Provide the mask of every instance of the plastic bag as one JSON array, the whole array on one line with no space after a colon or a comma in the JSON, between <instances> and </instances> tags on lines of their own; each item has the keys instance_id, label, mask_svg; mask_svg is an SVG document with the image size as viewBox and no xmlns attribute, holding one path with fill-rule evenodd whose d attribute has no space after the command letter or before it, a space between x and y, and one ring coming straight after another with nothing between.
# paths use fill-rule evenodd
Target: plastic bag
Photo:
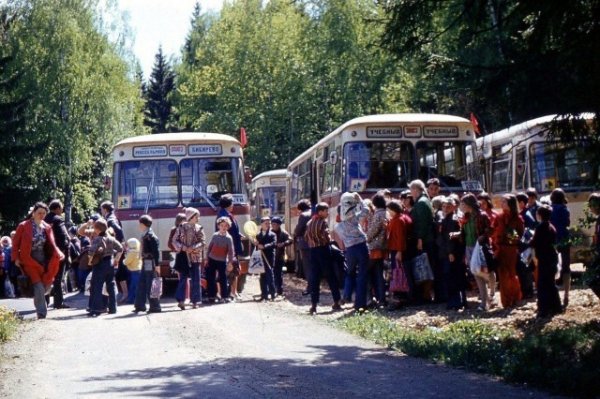
<instances>
[{"instance_id":1,"label":"plastic bag","mask_svg":"<svg viewBox=\"0 0 600 399\"><path fill-rule=\"evenodd\" d=\"M409 292L409 287L408 282L405 271L402 264L398 264L392 271L392 277L389 290L394 293L396 292L400 293L404 293Z\"/></svg>"},{"instance_id":2,"label":"plastic bag","mask_svg":"<svg viewBox=\"0 0 600 399\"><path fill-rule=\"evenodd\" d=\"M262 251L258 250L254 250L251 256L248 272L250 274L260 274L265 272L264 262L263 259L262 255Z\"/></svg>"},{"instance_id":3,"label":"plastic bag","mask_svg":"<svg viewBox=\"0 0 600 399\"><path fill-rule=\"evenodd\" d=\"M426 253L422 253L410 261L412 265L413 275L414 279L417 284L427 281L430 281L434 279L432 268L431 268L428 257Z\"/></svg>"},{"instance_id":4,"label":"plastic bag","mask_svg":"<svg viewBox=\"0 0 600 399\"><path fill-rule=\"evenodd\" d=\"M150 298L157 299L159 299L162 295L162 278L158 276L153 278L150 291Z\"/></svg>"},{"instance_id":5,"label":"plastic bag","mask_svg":"<svg viewBox=\"0 0 600 399\"><path fill-rule=\"evenodd\" d=\"M15 293L15 289L14 286L7 276L4 283L5 295L8 298L14 298L16 297Z\"/></svg>"},{"instance_id":6,"label":"plastic bag","mask_svg":"<svg viewBox=\"0 0 600 399\"><path fill-rule=\"evenodd\" d=\"M487 267L486 262L485 256L478 241L475 245L472 254L469 265L471 272L475 275L480 274L482 267Z\"/></svg>"}]
</instances>

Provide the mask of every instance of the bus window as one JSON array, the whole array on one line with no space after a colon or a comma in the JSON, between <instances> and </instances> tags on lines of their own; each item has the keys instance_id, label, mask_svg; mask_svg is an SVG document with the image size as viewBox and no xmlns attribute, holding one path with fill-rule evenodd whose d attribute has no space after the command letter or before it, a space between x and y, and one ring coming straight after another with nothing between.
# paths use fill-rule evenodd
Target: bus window
<instances>
[{"instance_id":1,"label":"bus window","mask_svg":"<svg viewBox=\"0 0 600 399\"><path fill-rule=\"evenodd\" d=\"M184 206L205 206L207 205L216 206L221 195L225 193L239 194L243 193L243 175L240 167L240 163L239 159L233 158L220 158L216 159L210 158L187 158L180 161L182 202Z\"/></svg>"},{"instance_id":2,"label":"bus window","mask_svg":"<svg viewBox=\"0 0 600 399\"><path fill-rule=\"evenodd\" d=\"M260 216L281 216L284 214L285 196L285 186L271 186L269 187L264 187L257 189L256 199L258 208L263 210L267 209L269 210L268 214L261 212Z\"/></svg>"},{"instance_id":3,"label":"bus window","mask_svg":"<svg viewBox=\"0 0 600 399\"><path fill-rule=\"evenodd\" d=\"M176 162L172 160L147 160L145 161L128 161L115 163L115 180L114 184L117 190L116 194L118 209L142 209L158 207L174 207L178 205L177 168Z\"/></svg>"},{"instance_id":4,"label":"bus window","mask_svg":"<svg viewBox=\"0 0 600 399\"><path fill-rule=\"evenodd\" d=\"M501 146L493 148L492 165L491 191L495 193L504 193L512 191L512 182L511 151L503 148Z\"/></svg>"},{"instance_id":5,"label":"bus window","mask_svg":"<svg viewBox=\"0 0 600 399\"><path fill-rule=\"evenodd\" d=\"M528 188L528 183L529 179L528 172L526 157L526 150L525 146L519 146L516 150L516 171L515 169L516 184L515 186L516 190L524 190Z\"/></svg>"},{"instance_id":6,"label":"bus window","mask_svg":"<svg viewBox=\"0 0 600 399\"><path fill-rule=\"evenodd\" d=\"M473 166L468 164L467 161L474 158L473 153L473 146L468 142L459 142L423 141L417 143L416 147L419 170L418 177L425 182L431 178L438 178L443 188L457 189L462 187L461 182L468 180L477 180L480 178L479 173L475 173Z\"/></svg>"},{"instance_id":7,"label":"bus window","mask_svg":"<svg viewBox=\"0 0 600 399\"><path fill-rule=\"evenodd\" d=\"M354 142L344 145L345 171L346 169L344 190L351 191L376 190L386 188L404 188L413 178L413 151L410 143L394 141L395 142Z\"/></svg>"},{"instance_id":8,"label":"bus window","mask_svg":"<svg viewBox=\"0 0 600 399\"><path fill-rule=\"evenodd\" d=\"M311 194L311 171L312 173L311 165L311 161L307 160L300 165L299 174L297 181L298 187L297 186L298 192L298 199L306 199L310 198Z\"/></svg>"},{"instance_id":9,"label":"bus window","mask_svg":"<svg viewBox=\"0 0 600 399\"><path fill-rule=\"evenodd\" d=\"M585 145L567 145L560 143L533 143L530 148L530 152L532 172L532 182L537 189L542 192L550 191L558 187L565 189L590 188L599 183L598 166L593 164L594 158Z\"/></svg>"}]
</instances>

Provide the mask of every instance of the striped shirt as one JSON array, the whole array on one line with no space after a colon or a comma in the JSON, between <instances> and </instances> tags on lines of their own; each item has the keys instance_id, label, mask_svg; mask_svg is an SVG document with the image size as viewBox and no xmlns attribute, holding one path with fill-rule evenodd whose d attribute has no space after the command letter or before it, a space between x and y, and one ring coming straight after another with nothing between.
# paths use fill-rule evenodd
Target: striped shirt
<instances>
[{"instance_id":1,"label":"striped shirt","mask_svg":"<svg viewBox=\"0 0 600 399\"><path fill-rule=\"evenodd\" d=\"M327 220L314 215L308 223L306 229L304 236L305 241L308 243L309 248L313 248L318 247L329 245L331 239Z\"/></svg>"}]
</instances>

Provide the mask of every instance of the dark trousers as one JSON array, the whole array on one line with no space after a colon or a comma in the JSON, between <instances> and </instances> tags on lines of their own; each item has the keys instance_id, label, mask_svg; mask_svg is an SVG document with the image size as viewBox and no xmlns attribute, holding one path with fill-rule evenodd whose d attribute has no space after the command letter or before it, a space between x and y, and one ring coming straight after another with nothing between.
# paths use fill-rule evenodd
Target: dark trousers
<instances>
[{"instance_id":1,"label":"dark trousers","mask_svg":"<svg viewBox=\"0 0 600 399\"><path fill-rule=\"evenodd\" d=\"M205 277L207 281L207 285L208 297L212 299L216 298L217 292L217 275L220 288L221 296L224 299L229 297L229 290L226 271L226 261L221 261L215 260L209 257L208 260L208 265L205 271Z\"/></svg>"},{"instance_id":2,"label":"dark trousers","mask_svg":"<svg viewBox=\"0 0 600 399\"><path fill-rule=\"evenodd\" d=\"M89 303L91 312L101 313L106 312L106 303L102 293L103 284L106 284L108 295L108 309L109 313L116 313L116 289L114 277L115 271L111 261L111 257L104 257L98 265L94 266L91 279L90 297L90 301Z\"/></svg>"},{"instance_id":3,"label":"dark trousers","mask_svg":"<svg viewBox=\"0 0 600 399\"><path fill-rule=\"evenodd\" d=\"M64 299L62 287L62 283L64 278L66 266L66 258L59 263L59 268L58 272L55 277L53 283L53 288L52 290L53 294L54 308L58 308L62 306ZM64 252L67 253L69 252Z\"/></svg>"},{"instance_id":4,"label":"dark trousers","mask_svg":"<svg viewBox=\"0 0 600 399\"><path fill-rule=\"evenodd\" d=\"M307 287L306 291L310 293L312 290L312 282L311 278L312 272L311 273L312 268L310 250L311 249L307 248L299 251L297 253L300 257L302 273L301 273L307 282Z\"/></svg>"},{"instance_id":5,"label":"dark trousers","mask_svg":"<svg viewBox=\"0 0 600 399\"><path fill-rule=\"evenodd\" d=\"M555 274L557 270L556 264L543 262L539 262L538 267L537 295L538 313L541 316L547 316L557 314L562 311L562 306L558 290L555 284Z\"/></svg>"},{"instance_id":6,"label":"dark trousers","mask_svg":"<svg viewBox=\"0 0 600 399\"><path fill-rule=\"evenodd\" d=\"M152 281L155 276L155 272L152 270L143 270L141 273L140 278L136 292L134 308L138 311L146 311L146 301L148 301L150 311L160 311L161 309L160 303L158 298L150 298L151 287L152 285Z\"/></svg>"},{"instance_id":7,"label":"dark trousers","mask_svg":"<svg viewBox=\"0 0 600 399\"><path fill-rule=\"evenodd\" d=\"M275 296L275 286L274 281L273 268L265 265L265 272L260 274L259 283L260 281L261 295L261 299L268 299L269 293L273 299Z\"/></svg>"},{"instance_id":8,"label":"dark trousers","mask_svg":"<svg viewBox=\"0 0 600 399\"><path fill-rule=\"evenodd\" d=\"M276 259L275 263L274 272L274 282L276 291L278 295L282 295L283 293L283 267L285 262L283 258L281 259Z\"/></svg>"},{"instance_id":9,"label":"dark trousers","mask_svg":"<svg viewBox=\"0 0 600 399\"><path fill-rule=\"evenodd\" d=\"M369 271L371 283L377 302L381 304L385 302L385 283L383 271L383 259L369 259ZM372 294L367 297L371 298Z\"/></svg>"},{"instance_id":10,"label":"dark trousers","mask_svg":"<svg viewBox=\"0 0 600 399\"><path fill-rule=\"evenodd\" d=\"M320 296L320 282L322 274L325 273L327 277L328 284L332 294L334 302L338 302L341 298L338 283L333 266L330 247L328 245L318 247L310 248L311 273L310 288L312 306L316 306L319 302Z\"/></svg>"}]
</instances>

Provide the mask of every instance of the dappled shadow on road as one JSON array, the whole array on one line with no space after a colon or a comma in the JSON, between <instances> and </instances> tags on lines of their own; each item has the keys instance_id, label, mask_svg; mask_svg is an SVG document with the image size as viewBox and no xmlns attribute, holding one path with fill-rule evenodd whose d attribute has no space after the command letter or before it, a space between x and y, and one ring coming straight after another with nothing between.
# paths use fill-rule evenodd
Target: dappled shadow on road
<instances>
[{"instance_id":1,"label":"dappled shadow on road","mask_svg":"<svg viewBox=\"0 0 600 399\"><path fill-rule=\"evenodd\" d=\"M444 397L479 398L482 392L486 392L486 398L515 397L526 397L526 392L521 389L500 385L484 377L458 372L403 356L391 356L387 351L380 349L369 350L353 346L307 346L308 357L267 359L249 357L219 358L208 361L203 360L168 367L162 366L131 370L90 377L84 381L103 382L103 390L85 391L85 383L81 385L83 391L75 393L81 395L113 395L123 397L192 397L210 398L215 397L313 397L317 398L366 397L378 393L382 394L396 392L402 387L403 396L415 395L419 397Z\"/></svg>"}]
</instances>

